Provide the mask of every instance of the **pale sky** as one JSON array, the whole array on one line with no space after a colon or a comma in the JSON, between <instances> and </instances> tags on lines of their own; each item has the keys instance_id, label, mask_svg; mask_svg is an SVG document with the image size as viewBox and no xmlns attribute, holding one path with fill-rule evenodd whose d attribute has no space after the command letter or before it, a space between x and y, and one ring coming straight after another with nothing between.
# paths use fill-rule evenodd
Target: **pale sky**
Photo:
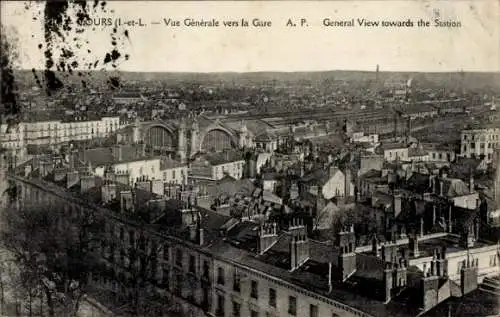
<instances>
[{"instance_id":1,"label":"pale sky","mask_svg":"<svg viewBox=\"0 0 500 317\"><path fill-rule=\"evenodd\" d=\"M249 71L310 71L343 69L348 70L375 70L377 63L383 71L500 71L500 0L450 1L414 1L410 0L364 1L251 2L222 2L107 1L108 13L98 13L93 16L125 20L141 18L146 27L118 27L118 34L128 29L130 42L123 35L119 39L119 51L130 56L128 61L121 63L118 69L136 71L194 72ZM33 4L30 12L26 12L23 2L1 2L1 20L3 25L15 27L19 35L20 67L43 69L43 50L38 49L38 44L43 42L42 19L33 20L32 16L38 16L38 7ZM422 19L431 21L431 28L395 28L327 27L322 25L325 18L333 20L367 19L378 20L413 20ZM90 61L104 58L105 53L110 51L112 27L97 26L94 32L88 27L83 37L89 42L83 47L78 59ZM215 28L190 27L182 26L177 28L160 25L151 25L151 21L161 21L164 17L182 21L186 18L203 19L208 20L214 18L220 21L221 27ZM271 28L242 27L228 28L221 25L223 20L241 20L243 17L251 22L253 18L272 21ZM437 28L432 25L437 10L443 20L461 21L462 28ZM289 17L298 23L300 18L307 18L308 27L285 27ZM73 49L76 43L70 42ZM92 54L86 53L88 47Z\"/></svg>"}]
</instances>

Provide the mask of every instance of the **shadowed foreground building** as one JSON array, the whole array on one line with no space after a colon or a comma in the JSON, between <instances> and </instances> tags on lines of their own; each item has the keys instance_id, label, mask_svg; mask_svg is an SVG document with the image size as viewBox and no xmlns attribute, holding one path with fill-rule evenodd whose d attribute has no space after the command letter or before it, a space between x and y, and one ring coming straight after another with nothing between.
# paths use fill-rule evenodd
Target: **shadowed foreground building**
<instances>
[{"instance_id":1,"label":"shadowed foreground building","mask_svg":"<svg viewBox=\"0 0 500 317\"><path fill-rule=\"evenodd\" d=\"M285 213L271 218L263 214L247 218L261 221L244 221L197 207L198 191L182 185L168 200L145 189L116 182L117 175L110 170L102 177L92 176L85 167L62 174L50 162L28 161L7 176L18 186L20 203L33 202L39 204L64 206L68 221L78 213L92 213L104 221L107 239L97 246L102 255L101 268L92 274L93 284L116 291L123 287L130 292L134 277L141 271L153 291L160 296L172 295L180 310L195 316L377 316L419 316L451 298L458 298L475 291L485 276L498 274L499 252L498 245L479 240L475 219L465 222L461 235L444 232L426 235L421 231L402 230L383 243L375 235L369 245L359 245L353 227L345 227L337 233L334 242L312 240L308 234L307 218L303 212Z\"/></svg>"}]
</instances>

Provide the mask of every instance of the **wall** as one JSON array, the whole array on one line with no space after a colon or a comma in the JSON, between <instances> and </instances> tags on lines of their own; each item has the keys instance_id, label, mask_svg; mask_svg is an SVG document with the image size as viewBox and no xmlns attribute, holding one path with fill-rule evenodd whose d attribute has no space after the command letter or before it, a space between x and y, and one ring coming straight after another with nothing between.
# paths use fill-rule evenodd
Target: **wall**
<instances>
[{"instance_id":1,"label":"wall","mask_svg":"<svg viewBox=\"0 0 500 317\"><path fill-rule=\"evenodd\" d=\"M461 155L467 157L471 157L473 153L477 158L482 154L484 154L486 158L487 162L491 162L493 158L493 153L496 148L500 148L500 128L492 128L488 129L464 130L461 134Z\"/></svg>"},{"instance_id":2,"label":"wall","mask_svg":"<svg viewBox=\"0 0 500 317\"><path fill-rule=\"evenodd\" d=\"M130 177L132 187L135 183L137 178L144 176L146 176L150 179L162 179L163 176L160 170L160 159L151 159L149 160L143 160L130 162L120 163L113 165L114 170L117 171L124 172L124 171L128 172Z\"/></svg>"},{"instance_id":3,"label":"wall","mask_svg":"<svg viewBox=\"0 0 500 317\"><path fill-rule=\"evenodd\" d=\"M218 180L222 179L225 175L225 173L229 174L232 177L236 179L241 179L243 176L245 161L243 160L239 160L241 161L230 162L222 164L212 166L212 179L217 180Z\"/></svg>"},{"instance_id":4,"label":"wall","mask_svg":"<svg viewBox=\"0 0 500 317\"><path fill-rule=\"evenodd\" d=\"M161 169L162 180L166 182L173 182L179 184L183 183L183 176L184 174L187 180L188 170L187 166L181 166L183 167L170 168L162 170Z\"/></svg>"},{"instance_id":5,"label":"wall","mask_svg":"<svg viewBox=\"0 0 500 317\"><path fill-rule=\"evenodd\" d=\"M479 275L485 275L498 274L499 266L498 260L496 266L492 266L491 257L496 255L498 253L496 244L484 247L471 249L470 251L471 257L479 259ZM448 260L448 276L453 280L460 280L460 270L462 261L467 259L467 251L462 251L445 254ZM422 257L417 259L410 259L409 266L417 266L420 270L424 270L424 266L428 269L430 269L430 263L433 257Z\"/></svg>"},{"instance_id":6,"label":"wall","mask_svg":"<svg viewBox=\"0 0 500 317\"><path fill-rule=\"evenodd\" d=\"M374 155L370 156L362 156L360 162L360 168L358 172L358 176L362 175L370 170L382 170L383 166L384 158L382 155Z\"/></svg>"},{"instance_id":7,"label":"wall","mask_svg":"<svg viewBox=\"0 0 500 317\"><path fill-rule=\"evenodd\" d=\"M333 313L343 317L356 316L354 313L340 308L341 304L335 307L331 304L318 300L319 296L314 297L308 296L305 292L297 290L293 287L287 287L284 283L275 281L272 277L267 278L262 274L238 267L238 272L244 274L241 283L241 291L237 292L233 291L233 275L236 269L232 264L215 259L214 262L214 272L217 272L217 267L223 267L225 275L225 286L215 285L215 294L220 294L224 296L225 300L225 316L232 316L232 301L235 300L241 303L241 316L250 316L250 309L258 311L260 316L266 316L267 311L273 316L292 316L288 313L289 303L289 296L295 296L297 306L296 316L302 317L309 316L311 304L318 306L318 316L332 316ZM269 306L269 289L272 288L276 290L276 308ZM258 299L251 298L250 293L252 280L257 281L258 291ZM216 296L214 296L214 309L216 306ZM214 276L215 280L218 277Z\"/></svg>"},{"instance_id":8,"label":"wall","mask_svg":"<svg viewBox=\"0 0 500 317\"><path fill-rule=\"evenodd\" d=\"M467 209L475 210L477 207L477 200L479 197L478 193L474 193L474 194L456 197L453 198L454 206L455 206Z\"/></svg>"},{"instance_id":9,"label":"wall","mask_svg":"<svg viewBox=\"0 0 500 317\"><path fill-rule=\"evenodd\" d=\"M403 148L405 149L397 149L385 150L384 153L384 158L388 161L393 161L397 159L398 157L400 160L404 160L408 159L408 148Z\"/></svg>"}]
</instances>

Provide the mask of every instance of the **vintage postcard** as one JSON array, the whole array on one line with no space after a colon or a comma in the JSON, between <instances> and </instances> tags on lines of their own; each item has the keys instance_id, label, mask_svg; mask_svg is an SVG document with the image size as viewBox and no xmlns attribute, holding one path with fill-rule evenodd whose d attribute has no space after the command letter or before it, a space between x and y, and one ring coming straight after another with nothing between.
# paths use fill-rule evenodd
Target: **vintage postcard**
<instances>
[{"instance_id":1,"label":"vintage postcard","mask_svg":"<svg viewBox=\"0 0 500 317\"><path fill-rule=\"evenodd\" d=\"M500 315L500 9L498 0L281 1L58 1L1 1L0 214L0 316L79 317L115 316L320 317L487 317Z\"/></svg>"}]
</instances>

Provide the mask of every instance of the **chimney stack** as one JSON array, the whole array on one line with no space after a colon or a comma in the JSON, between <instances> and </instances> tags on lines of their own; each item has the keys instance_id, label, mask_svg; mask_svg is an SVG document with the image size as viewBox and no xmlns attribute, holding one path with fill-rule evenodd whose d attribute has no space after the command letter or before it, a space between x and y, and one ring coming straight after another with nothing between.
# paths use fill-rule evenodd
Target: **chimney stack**
<instances>
[{"instance_id":1,"label":"chimney stack","mask_svg":"<svg viewBox=\"0 0 500 317\"><path fill-rule=\"evenodd\" d=\"M116 198L117 194L117 185L112 183L105 183L101 188L101 193L102 201L106 204L110 202Z\"/></svg>"},{"instance_id":2,"label":"chimney stack","mask_svg":"<svg viewBox=\"0 0 500 317\"><path fill-rule=\"evenodd\" d=\"M469 180L469 191L470 193L474 193L474 179L472 173L471 174Z\"/></svg>"},{"instance_id":3,"label":"chimney stack","mask_svg":"<svg viewBox=\"0 0 500 317\"><path fill-rule=\"evenodd\" d=\"M460 274L460 278L461 290L463 296L478 288L478 259L473 259L468 251L467 260L463 260Z\"/></svg>"},{"instance_id":4,"label":"chimney stack","mask_svg":"<svg viewBox=\"0 0 500 317\"><path fill-rule=\"evenodd\" d=\"M416 258L420 256L418 245L418 237L416 234L412 234L409 240L409 246L412 253L412 256Z\"/></svg>"},{"instance_id":5,"label":"chimney stack","mask_svg":"<svg viewBox=\"0 0 500 317\"><path fill-rule=\"evenodd\" d=\"M80 191L81 193L85 193L96 185L95 176L93 175L82 175L80 179Z\"/></svg>"},{"instance_id":6,"label":"chimney stack","mask_svg":"<svg viewBox=\"0 0 500 317\"><path fill-rule=\"evenodd\" d=\"M291 236L290 247L289 245L290 253L290 270L293 271L297 269L309 259L309 243L307 235L307 230L303 224L302 220L296 219L292 219L293 225L290 230Z\"/></svg>"},{"instance_id":7,"label":"chimney stack","mask_svg":"<svg viewBox=\"0 0 500 317\"><path fill-rule=\"evenodd\" d=\"M262 225L261 224L260 229L258 235L258 248L257 252L261 255L263 254L270 248L278 241L277 227L277 223L266 223Z\"/></svg>"},{"instance_id":8,"label":"chimney stack","mask_svg":"<svg viewBox=\"0 0 500 317\"><path fill-rule=\"evenodd\" d=\"M402 210L402 196L399 192L395 192L393 198L393 209L395 219L401 212Z\"/></svg>"},{"instance_id":9,"label":"chimney stack","mask_svg":"<svg viewBox=\"0 0 500 317\"><path fill-rule=\"evenodd\" d=\"M73 186L77 184L79 182L80 178L79 172L74 170L72 170L66 174L67 180L67 187L68 189Z\"/></svg>"},{"instance_id":10,"label":"chimney stack","mask_svg":"<svg viewBox=\"0 0 500 317\"><path fill-rule=\"evenodd\" d=\"M372 252L376 257L380 256L378 246L379 248L379 242L376 234L375 233L372 239Z\"/></svg>"},{"instance_id":11,"label":"chimney stack","mask_svg":"<svg viewBox=\"0 0 500 317\"><path fill-rule=\"evenodd\" d=\"M133 195L131 191L124 191L120 192L120 200L121 212L123 213L130 212L134 213L135 209L133 198Z\"/></svg>"},{"instance_id":12,"label":"chimney stack","mask_svg":"<svg viewBox=\"0 0 500 317\"><path fill-rule=\"evenodd\" d=\"M347 197L351 196L351 172L350 168L346 168L345 173L345 184L344 193L345 197Z\"/></svg>"},{"instance_id":13,"label":"chimney stack","mask_svg":"<svg viewBox=\"0 0 500 317\"><path fill-rule=\"evenodd\" d=\"M356 270L356 260L355 247L356 239L353 224L348 228L343 228L337 235L337 244L339 248L339 257L338 261L341 272L341 280L344 281Z\"/></svg>"}]
</instances>

